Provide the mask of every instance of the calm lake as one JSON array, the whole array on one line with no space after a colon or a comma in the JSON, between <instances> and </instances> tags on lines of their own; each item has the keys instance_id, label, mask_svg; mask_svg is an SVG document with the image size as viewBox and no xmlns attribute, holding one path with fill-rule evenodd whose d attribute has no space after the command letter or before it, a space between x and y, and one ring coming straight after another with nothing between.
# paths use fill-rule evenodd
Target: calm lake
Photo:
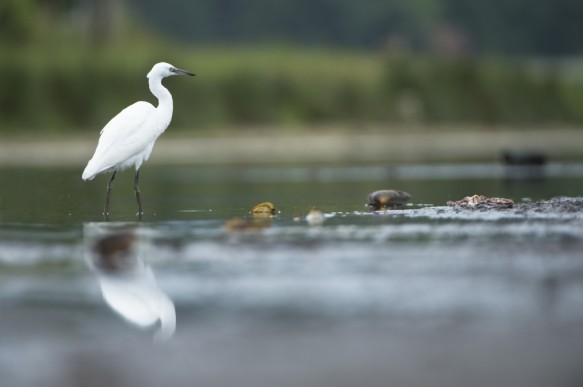
<instances>
[{"instance_id":1,"label":"calm lake","mask_svg":"<svg viewBox=\"0 0 583 387\"><path fill-rule=\"evenodd\" d=\"M3 386L157 386L165 384L173 386L381 386L394 385L481 386L575 386L583 384L583 216L583 163L551 163L527 175L514 173L497 164L369 165L145 166L141 173L144 220L136 222L131 170L116 176L108 223L103 220L102 211L108 175L83 183L80 169L0 168L0 373ZM510 198L520 205L561 197L540 207L473 211L450 208L445 203L475 194ZM380 189L399 189L414 195L410 203L401 209L372 214L365 205L368 193ZM224 223L234 218L250 219L251 207L266 200L276 204L277 215L243 230L229 230ZM325 213L322 225L309 225L304 217L314 206Z\"/></svg>"}]
</instances>

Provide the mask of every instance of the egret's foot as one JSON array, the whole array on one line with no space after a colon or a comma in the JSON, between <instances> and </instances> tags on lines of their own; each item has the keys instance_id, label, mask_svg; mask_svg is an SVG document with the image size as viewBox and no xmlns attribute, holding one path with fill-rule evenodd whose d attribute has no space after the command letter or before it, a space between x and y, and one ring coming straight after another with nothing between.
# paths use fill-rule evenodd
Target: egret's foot
<instances>
[{"instance_id":1,"label":"egret's foot","mask_svg":"<svg viewBox=\"0 0 583 387\"><path fill-rule=\"evenodd\" d=\"M138 211L136 214L136 215L138 219L138 221L141 221L142 219L143 213L142 211Z\"/></svg>"},{"instance_id":2,"label":"egret's foot","mask_svg":"<svg viewBox=\"0 0 583 387\"><path fill-rule=\"evenodd\" d=\"M104 218L105 221L109 221L110 220L109 215L109 213L107 212L103 212L102 214Z\"/></svg>"}]
</instances>

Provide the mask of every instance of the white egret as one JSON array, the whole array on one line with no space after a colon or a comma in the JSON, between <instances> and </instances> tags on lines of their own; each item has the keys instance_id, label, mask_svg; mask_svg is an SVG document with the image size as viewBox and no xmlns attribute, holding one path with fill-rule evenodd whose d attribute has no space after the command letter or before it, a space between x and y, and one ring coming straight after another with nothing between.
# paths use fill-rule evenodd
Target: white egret
<instances>
[{"instance_id":1,"label":"white egret","mask_svg":"<svg viewBox=\"0 0 583 387\"><path fill-rule=\"evenodd\" d=\"M109 205L113 181L117 172L135 166L134 189L138 207L138 215L141 219L142 213L141 196L138 183L140 166L150 157L156 139L165 131L171 121L173 110L173 102L172 95L162 84L162 79L169 76L178 75L184 75L195 76L191 72L177 68L167 63L162 62L154 65L147 75L150 90L158 100L158 108L145 101L136 102L123 110L106 124L101 132L97 147L93 156L89 161L82 175L83 180L92 180L97 174L113 172L108 184L104 213L105 217L108 218Z\"/></svg>"}]
</instances>

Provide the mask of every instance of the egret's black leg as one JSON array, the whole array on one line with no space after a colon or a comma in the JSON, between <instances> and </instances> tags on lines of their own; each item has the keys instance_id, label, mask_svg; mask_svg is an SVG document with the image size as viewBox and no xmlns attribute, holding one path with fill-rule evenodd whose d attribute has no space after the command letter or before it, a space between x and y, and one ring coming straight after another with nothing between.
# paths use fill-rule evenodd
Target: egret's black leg
<instances>
[{"instance_id":1,"label":"egret's black leg","mask_svg":"<svg viewBox=\"0 0 583 387\"><path fill-rule=\"evenodd\" d=\"M109 206L112 188L113 186L113 182L115 178L116 174L116 172L114 171L109 181L108 186L105 204L104 211L104 215L106 220L109 220Z\"/></svg>"},{"instance_id":2,"label":"egret's black leg","mask_svg":"<svg viewBox=\"0 0 583 387\"><path fill-rule=\"evenodd\" d=\"M143 212L142 210L141 195L138 183L139 179L139 169L137 169L135 173L134 184L134 189L138 206L138 213L137 213L139 220L141 220Z\"/></svg>"}]
</instances>

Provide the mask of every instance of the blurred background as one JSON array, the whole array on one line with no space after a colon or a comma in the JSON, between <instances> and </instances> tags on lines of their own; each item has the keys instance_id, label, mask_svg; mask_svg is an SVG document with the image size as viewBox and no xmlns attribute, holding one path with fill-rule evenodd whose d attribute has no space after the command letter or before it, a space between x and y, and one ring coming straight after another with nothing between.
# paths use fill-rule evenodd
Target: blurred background
<instances>
[{"instance_id":1,"label":"blurred background","mask_svg":"<svg viewBox=\"0 0 583 387\"><path fill-rule=\"evenodd\" d=\"M497 0L493 1L473 0L293 0L195 0L2 0L0 10L0 136L95 134L112 117L135 100L155 101L148 90L145 76L155 62L166 61L199 74L194 80L166 80L175 102L172 131L193 133L264 128L274 131L360 130L367 127L384 133L419 128L440 132L452 127L534 129L578 128L583 122L583 71L578 61L583 49L583 3L576 0Z\"/></svg>"},{"instance_id":2,"label":"blurred background","mask_svg":"<svg viewBox=\"0 0 583 387\"><path fill-rule=\"evenodd\" d=\"M2 386L279 386L583 386L583 65L583 0L0 0L0 373ZM137 222L131 170L119 175L113 191L110 222L101 222L107 175L86 183L80 178L104 125L125 107L141 99L154 103L145 75L160 60L196 73L197 77L173 77L163 81L174 96L174 118L167 132L159 139L140 181L144 202L144 222ZM367 212L367 195L380 189L399 189L414 195L409 207L380 214ZM516 209L467 211L444 205L473 194L514 199ZM278 215L266 222L253 222L248 213L256 204L274 202ZM309 226L305 216L313 207L322 209L325 225ZM159 318L162 338L176 335L160 346L151 343ZM163 308L143 315L161 301Z\"/></svg>"}]
</instances>

